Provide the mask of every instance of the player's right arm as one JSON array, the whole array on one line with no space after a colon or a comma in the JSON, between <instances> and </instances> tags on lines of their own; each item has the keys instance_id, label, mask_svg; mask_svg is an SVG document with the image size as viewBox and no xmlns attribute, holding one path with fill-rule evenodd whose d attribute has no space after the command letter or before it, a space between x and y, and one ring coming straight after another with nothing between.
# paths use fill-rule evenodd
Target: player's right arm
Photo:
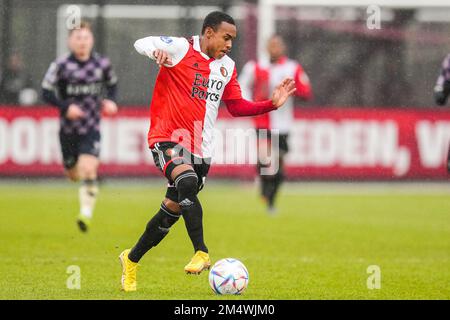
<instances>
[{"instance_id":1,"label":"player's right arm","mask_svg":"<svg viewBox=\"0 0 450 320\"><path fill-rule=\"evenodd\" d=\"M57 95L57 84L59 77L59 65L54 61L50 66L45 75L42 84L42 97L44 101L59 108L62 116L63 116L71 120L75 120L84 116L83 112L79 106L75 104L71 104L61 99Z\"/></svg>"},{"instance_id":2,"label":"player's right arm","mask_svg":"<svg viewBox=\"0 0 450 320\"><path fill-rule=\"evenodd\" d=\"M189 44L186 38L159 36L150 36L138 40L134 43L134 47L139 54L147 56L151 59L156 61L159 65L163 65L167 67L173 67L181 61L188 51L189 47Z\"/></svg>"},{"instance_id":3,"label":"player's right arm","mask_svg":"<svg viewBox=\"0 0 450 320\"><path fill-rule=\"evenodd\" d=\"M445 105L447 101L447 99L450 94L450 53L444 60L442 64L442 69L441 73L438 78L436 84L434 88L434 94L435 102L439 105Z\"/></svg>"}]
</instances>

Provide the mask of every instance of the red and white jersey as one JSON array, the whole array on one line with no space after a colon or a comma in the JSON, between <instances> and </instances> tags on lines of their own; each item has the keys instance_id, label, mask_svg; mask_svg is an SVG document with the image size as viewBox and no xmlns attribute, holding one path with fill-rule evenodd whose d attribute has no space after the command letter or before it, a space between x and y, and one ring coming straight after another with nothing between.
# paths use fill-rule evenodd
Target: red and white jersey
<instances>
[{"instance_id":1,"label":"red and white jersey","mask_svg":"<svg viewBox=\"0 0 450 320\"><path fill-rule=\"evenodd\" d=\"M277 85L287 77L294 79L296 86L296 95L306 100L310 99L312 95L311 85L308 76L299 63L286 57L282 57L276 62L271 64L269 60L256 61L250 61L246 64L240 74L239 81L241 85L243 98L256 101L261 101L266 99L270 99L270 96ZM294 117L293 111L294 105L294 97L290 97L282 107L275 112L268 113L255 118L255 126L260 129L274 129L279 130L280 134L287 134L292 126Z\"/></svg>"},{"instance_id":2,"label":"red and white jersey","mask_svg":"<svg viewBox=\"0 0 450 320\"><path fill-rule=\"evenodd\" d=\"M139 53L154 59L153 52L157 49L165 50L171 57L174 65L166 65L162 66L157 77L150 109L150 129L148 135L148 141L151 149L156 142L170 141L178 143L195 155L202 157L212 157L213 144L213 130L216 120L221 99L242 99L234 61L226 55L220 59L211 58L201 52L199 36L193 36L189 41L183 38L160 36L150 36L136 41L134 45Z\"/></svg>"}]
</instances>

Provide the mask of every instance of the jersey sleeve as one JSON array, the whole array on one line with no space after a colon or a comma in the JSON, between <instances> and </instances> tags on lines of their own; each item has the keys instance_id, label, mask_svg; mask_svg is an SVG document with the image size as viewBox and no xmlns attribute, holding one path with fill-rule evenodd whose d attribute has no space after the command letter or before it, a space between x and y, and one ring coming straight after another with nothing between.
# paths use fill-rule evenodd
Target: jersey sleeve
<instances>
[{"instance_id":1,"label":"jersey sleeve","mask_svg":"<svg viewBox=\"0 0 450 320\"><path fill-rule=\"evenodd\" d=\"M56 62L52 62L49 67L45 75L41 85L42 89L42 97L44 101L52 105L56 106L60 109L62 114L65 115L69 106L69 103L60 99L57 95L57 83L59 80L59 64Z\"/></svg>"},{"instance_id":2,"label":"jersey sleeve","mask_svg":"<svg viewBox=\"0 0 450 320\"><path fill-rule=\"evenodd\" d=\"M442 90L442 88L444 84L446 81L450 81L450 55L448 55L444 60L442 63L442 66L441 71L436 83L435 90L436 91Z\"/></svg>"},{"instance_id":3,"label":"jersey sleeve","mask_svg":"<svg viewBox=\"0 0 450 320\"><path fill-rule=\"evenodd\" d=\"M242 99L242 95L241 88L237 79L237 73L236 68L234 68L232 76L230 80L225 87L222 97L222 100L229 100Z\"/></svg>"},{"instance_id":4,"label":"jersey sleeve","mask_svg":"<svg viewBox=\"0 0 450 320\"><path fill-rule=\"evenodd\" d=\"M118 78L115 72L111 62L109 58L104 58L104 80L103 78L106 88L106 98L113 101L116 101L117 95L117 88Z\"/></svg>"},{"instance_id":5,"label":"jersey sleeve","mask_svg":"<svg viewBox=\"0 0 450 320\"><path fill-rule=\"evenodd\" d=\"M252 90L254 82L255 74L255 63L252 61L248 61L244 66L238 78L238 81L241 87L242 95L243 98L248 100L252 100L253 96Z\"/></svg>"},{"instance_id":6,"label":"jersey sleeve","mask_svg":"<svg viewBox=\"0 0 450 320\"><path fill-rule=\"evenodd\" d=\"M277 109L273 104L271 100L269 100L254 102L242 98L240 99L235 99L225 100L226 106L231 115L235 117L250 116L254 116L266 113Z\"/></svg>"},{"instance_id":7,"label":"jersey sleeve","mask_svg":"<svg viewBox=\"0 0 450 320\"><path fill-rule=\"evenodd\" d=\"M178 37L156 36L150 36L138 40L133 44L137 52L142 55L148 56L150 59L155 60L154 51L158 49L166 51L170 56L172 60L173 65L164 65L167 67L172 67L179 63L187 53L189 49L189 44L187 39Z\"/></svg>"},{"instance_id":8,"label":"jersey sleeve","mask_svg":"<svg viewBox=\"0 0 450 320\"><path fill-rule=\"evenodd\" d=\"M41 85L43 89L50 90L52 91L56 89L56 85L58 81L59 67L57 63L56 62L52 62L49 67L45 75Z\"/></svg>"},{"instance_id":9,"label":"jersey sleeve","mask_svg":"<svg viewBox=\"0 0 450 320\"><path fill-rule=\"evenodd\" d=\"M110 87L113 86L117 85L118 79L118 78L112 65L111 61L108 59L106 59L106 61L104 69L104 79L106 86Z\"/></svg>"},{"instance_id":10,"label":"jersey sleeve","mask_svg":"<svg viewBox=\"0 0 450 320\"><path fill-rule=\"evenodd\" d=\"M305 100L308 100L312 98L312 91L311 84L309 78L304 70L300 64L297 64L297 66L295 74L296 94L296 95Z\"/></svg>"},{"instance_id":11,"label":"jersey sleeve","mask_svg":"<svg viewBox=\"0 0 450 320\"><path fill-rule=\"evenodd\" d=\"M435 101L438 105L442 105L446 104L448 96L449 96L450 92L450 55L448 55L444 60L442 64L442 67L441 72L437 80L436 84L434 88Z\"/></svg>"}]
</instances>

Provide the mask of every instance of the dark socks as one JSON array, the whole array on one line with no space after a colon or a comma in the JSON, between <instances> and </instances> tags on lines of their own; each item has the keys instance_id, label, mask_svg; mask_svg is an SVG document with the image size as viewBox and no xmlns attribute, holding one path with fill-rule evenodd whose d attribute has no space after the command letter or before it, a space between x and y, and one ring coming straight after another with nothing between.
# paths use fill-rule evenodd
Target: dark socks
<instances>
[{"instance_id":1,"label":"dark socks","mask_svg":"<svg viewBox=\"0 0 450 320\"><path fill-rule=\"evenodd\" d=\"M182 173L175 179L175 183L178 193L178 200L185 223L188 234L192 242L195 251L202 250L200 251L209 252L204 242L202 219L203 213L201 205L197 197L198 189L198 178L195 172L189 170Z\"/></svg>"},{"instance_id":2,"label":"dark socks","mask_svg":"<svg viewBox=\"0 0 450 320\"><path fill-rule=\"evenodd\" d=\"M280 172L275 175L269 176L261 176L261 193L264 198L268 200L268 207L273 208L275 203L275 199L280 186L283 180L283 174Z\"/></svg>"},{"instance_id":3,"label":"dark socks","mask_svg":"<svg viewBox=\"0 0 450 320\"><path fill-rule=\"evenodd\" d=\"M191 240L195 251L200 250L207 253L208 249L204 242L203 230L202 221L203 212L202 211L202 207L197 197L194 198L193 204L188 207L182 207L182 213L185 223L186 228L189 236Z\"/></svg>"},{"instance_id":4,"label":"dark socks","mask_svg":"<svg viewBox=\"0 0 450 320\"><path fill-rule=\"evenodd\" d=\"M192 242L195 251L202 250L200 251L209 252L204 242L202 220L203 214L201 205L196 195L198 191L198 178L194 171L186 171L178 176L174 181L178 192L179 198L178 200L185 223L188 234ZM170 228L179 218L180 214L175 213L169 210L163 203L158 213L149 221L145 230L137 243L131 250L128 257L132 261L137 263L148 250L157 245L167 234Z\"/></svg>"},{"instance_id":5,"label":"dark socks","mask_svg":"<svg viewBox=\"0 0 450 320\"><path fill-rule=\"evenodd\" d=\"M178 221L180 215L171 211L162 203L160 209L158 212L148 223L144 232L136 244L131 250L128 257L132 262L139 262L139 261L145 253L153 247L159 244L160 241L169 233L170 227Z\"/></svg>"}]
</instances>

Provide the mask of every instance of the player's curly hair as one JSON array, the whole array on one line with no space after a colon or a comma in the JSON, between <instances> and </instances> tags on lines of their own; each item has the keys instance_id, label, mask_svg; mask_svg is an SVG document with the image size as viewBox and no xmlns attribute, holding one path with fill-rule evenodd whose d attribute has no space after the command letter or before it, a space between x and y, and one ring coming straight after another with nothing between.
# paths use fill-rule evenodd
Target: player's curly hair
<instances>
[{"instance_id":1,"label":"player's curly hair","mask_svg":"<svg viewBox=\"0 0 450 320\"><path fill-rule=\"evenodd\" d=\"M206 16L203 23L202 30L202 34L204 34L206 30L206 28L210 27L211 28L216 32L218 27L222 22L226 22L230 24L235 25L235 22L233 18L229 15L223 12L219 11L213 11Z\"/></svg>"}]
</instances>

